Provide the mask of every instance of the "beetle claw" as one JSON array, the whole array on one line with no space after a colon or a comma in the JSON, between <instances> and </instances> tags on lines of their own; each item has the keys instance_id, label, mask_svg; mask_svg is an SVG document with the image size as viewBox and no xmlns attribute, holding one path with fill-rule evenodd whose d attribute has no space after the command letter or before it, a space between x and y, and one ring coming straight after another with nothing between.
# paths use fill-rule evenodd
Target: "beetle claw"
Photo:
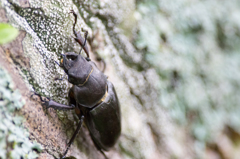
<instances>
[{"instance_id":1,"label":"beetle claw","mask_svg":"<svg viewBox=\"0 0 240 159\"><path fill-rule=\"evenodd\" d=\"M35 92L34 92L34 95L38 96L40 99L42 103L42 105L44 105L46 107L46 109L51 108L49 107L49 103L51 100L49 97L45 97L46 99L43 99L43 97L39 94ZM31 98L33 95L31 95ZM47 100L46 100L47 99Z\"/></svg>"},{"instance_id":2,"label":"beetle claw","mask_svg":"<svg viewBox=\"0 0 240 159\"><path fill-rule=\"evenodd\" d=\"M46 108L46 109L50 108L49 105L49 101L44 100L46 101L43 102L43 104Z\"/></svg>"},{"instance_id":3,"label":"beetle claw","mask_svg":"<svg viewBox=\"0 0 240 159\"><path fill-rule=\"evenodd\" d=\"M73 9L71 9L69 13L69 14L72 13L74 14L75 13Z\"/></svg>"}]
</instances>

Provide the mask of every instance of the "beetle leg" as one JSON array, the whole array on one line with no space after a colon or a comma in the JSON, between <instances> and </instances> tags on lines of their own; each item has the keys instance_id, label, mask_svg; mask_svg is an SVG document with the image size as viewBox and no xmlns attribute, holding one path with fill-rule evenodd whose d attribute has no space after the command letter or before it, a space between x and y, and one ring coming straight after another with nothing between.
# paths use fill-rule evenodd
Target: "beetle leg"
<instances>
[{"instance_id":1,"label":"beetle leg","mask_svg":"<svg viewBox=\"0 0 240 159\"><path fill-rule=\"evenodd\" d=\"M76 37L77 37L77 32L75 30L75 26L77 22L77 14L73 11L75 10L70 10L69 14L70 13L72 13L74 16L75 20L74 21L73 28L73 32Z\"/></svg>"},{"instance_id":2,"label":"beetle leg","mask_svg":"<svg viewBox=\"0 0 240 159\"><path fill-rule=\"evenodd\" d=\"M75 106L73 105L69 105L71 106L67 105L58 103L52 100L48 101L44 101L44 105L48 108L52 108L60 110L68 110L75 109Z\"/></svg>"},{"instance_id":3,"label":"beetle leg","mask_svg":"<svg viewBox=\"0 0 240 159\"><path fill-rule=\"evenodd\" d=\"M80 52L80 54L83 48L85 52L88 58L89 58L89 52L88 48L86 44L86 41L88 33L87 30L84 35L84 39L79 32L76 32L75 27L75 26L77 22L77 14L72 10L69 12L73 14L75 19L74 21L73 28L73 32L76 37L75 39L77 43L78 42L79 43L81 47Z\"/></svg>"},{"instance_id":4,"label":"beetle leg","mask_svg":"<svg viewBox=\"0 0 240 159\"><path fill-rule=\"evenodd\" d=\"M33 93L38 96L39 96L40 99L44 106L46 106L47 110L48 108L52 108L60 110L70 110L75 108L75 107L72 103L70 106L68 105L61 104L54 101L47 97L45 97L49 100L48 101L42 98L42 96L35 92Z\"/></svg>"},{"instance_id":5,"label":"beetle leg","mask_svg":"<svg viewBox=\"0 0 240 159\"><path fill-rule=\"evenodd\" d=\"M102 63L103 66L102 70L103 74L105 72L106 64L105 60L103 59L97 54L97 56L96 60Z\"/></svg>"},{"instance_id":6,"label":"beetle leg","mask_svg":"<svg viewBox=\"0 0 240 159\"><path fill-rule=\"evenodd\" d=\"M85 45L87 48L86 43L87 38L88 34L88 31L85 31L84 36L85 40L84 38L84 42L80 50L80 54L82 50L84 48L85 48ZM89 58L88 50L87 52L84 50L86 49L83 50L86 52L87 56ZM82 37L81 36L81 38L82 38Z\"/></svg>"},{"instance_id":7,"label":"beetle leg","mask_svg":"<svg viewBox=\"0 0 240 159\"><path fill-rule=\"evenodd\" d=\"M79 43L81 47L80 52L80 54L83 48L85 52L88 58L89 58L89 52L88 47L86 43L87 38L88 34L88 31L85 31L84 38L83 38L79 32L76 34L76 36L75 41Z\"/></svg>"},{"instance_id":8,"label":"beetle leg","mask_svg":"<svg viewBox=\"0 0 240 159\"><path fill-rule=\"evenodd\" d=\"M103 155L105 159L109 159L108 158L102 150L99 150Z\"/></svg>"},{"instance_id":9,"label":"beetle leg","mask_svg":"<svg viewBox=\"0 0 240 159\"><path fill-rule=\"evenodd\" d=\"M66 155L68 151L76 136L80 130L81 127L84 119L84 115L82 114L80 117L80 121L78 125L76 130L75 131L68 144L67 143L67 148L64 153L62 158L61 159L65 158Z\"/></svg>"}]
</instances>

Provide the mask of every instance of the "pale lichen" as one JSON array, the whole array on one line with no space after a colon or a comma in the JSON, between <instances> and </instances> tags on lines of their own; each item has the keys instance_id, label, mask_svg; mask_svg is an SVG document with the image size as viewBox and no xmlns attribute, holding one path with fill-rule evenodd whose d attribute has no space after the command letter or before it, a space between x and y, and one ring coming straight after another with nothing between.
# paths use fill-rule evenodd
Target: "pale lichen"
<instances>
[{"instance_id":1,"label":"pale lichen","mask_svg":"<svg viewBox=\"0 0 240 159\"><path fill-rule=\"evenodd\" d=\"M159 147L155 145L155 141L152 135L152 131L147 123L151 124L157 122L162 129L157 131L163 134L163 138L166 138L171 123L158 103L158 95L151 77L158 79L154 70L149 68L148 64L144 59L142 53L137 51L125 35L121 34L120 30L118 29L117 25L123 18L120 14L125 10L114 12L114 9L123 7L117 6L116 1L110 2L108 6L102 2L94 1L46 1L30 1L30 7L24 8L17 5L17 3L10 4L5 0L3 0L3 6L7 11L10 22L28 33L23 42L24 53L30 60L30 65L29 72L25 73L26 78L30 83L33 89L42 95L50 97L62 103L66 103L67 92L70 86L66 80L62 81L53 81L55 76L65 74L55 63L54 60L59 61L61 53L68 51L79 52L79 46L74 42L72 30L73 16L69 12L72 8L77 13L79 18L76 28L81 29L88 30L89 34L89 43L99 33L102 39L96 42L98 52L107 62L107 68L106 73L115 86L120 100L122 112L122 123L123 127L122 132L135 139L134 141L128 138L122 137L119 142L121 149L122 155L126 157L139 158L149 158L153 154L159 155L158 150ZM168 125L167 129L163 124Z\"/></svg>"},{"instance_id":2,"label":"pale lichen","mask_svg":"<svg viewBox=\"0 0 240 159\"><path fill-rule=\"evenodd\" d=\"M25 102L22 99L22 97L18 90L14 90L14 85L12 80L8 72L0 67L0 122L0 147L1 149L0 154L0 158L4 159L11 158L34 158L38 157L38 154L33 150L37 150L39 151L43 148L35 141L32 143L29 139L29 132L23 127L22 123L24 120L24 118L16 113L18 110L22 108Z\"/></svg>"}]
</instances>

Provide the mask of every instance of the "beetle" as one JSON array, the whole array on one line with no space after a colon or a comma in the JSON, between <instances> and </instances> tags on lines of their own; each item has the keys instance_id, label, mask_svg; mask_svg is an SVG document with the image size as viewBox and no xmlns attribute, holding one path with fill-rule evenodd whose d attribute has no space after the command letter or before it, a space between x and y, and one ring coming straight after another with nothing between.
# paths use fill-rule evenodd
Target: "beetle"
<instances>
[{"instance_id":1,"label":"beetle","mask_svg":"<svg viewBox=\"0 0 240 159\"><path fill-rule=\"evenodd\" d=\"M118 139L121 133L121 119L120 106L116 92L114 87L112 83L108 80L106 75L101 71L97 67L95 63L91 61L89 57L89 53L88 48L86 43L87 35L87 31L85 34L85 40L79 33L75 31L75 27L77 20L77 16L75 12L71 10L75 18L75 21L73 25L73 31L75 36L76 36L75 40L80 44L81 48L80 53L81 53L82 48L88 56L86 58L79 54L73 52L69 52L62 54L63 58L61 60L60 64L57 63L65 72L68 77L68 81L73 84L68 93L68 97L69 105L60 104L48 98L48 100L42 98L39 94L34 93L39 96L44 105L48 108L52 108L62 110L70 110L74 109L79 119L79 124L78 122L77 128L74 133L67 145L67 147L61 158L65 158L69 148L74 140L80 129L84 121L90 133L90 135L95 145L100 152L107 158L103 151L107 151L114 146Z\"/></svg>"}]
</instances>

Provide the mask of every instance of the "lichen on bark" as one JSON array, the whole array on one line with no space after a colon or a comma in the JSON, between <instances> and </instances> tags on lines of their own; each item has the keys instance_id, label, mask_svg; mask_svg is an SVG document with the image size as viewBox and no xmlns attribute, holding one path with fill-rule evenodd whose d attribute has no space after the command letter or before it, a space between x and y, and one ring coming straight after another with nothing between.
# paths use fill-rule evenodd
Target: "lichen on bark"
<instances>
[{"instance_id":1,"label":"lichen on bark","mask_svg":"<svg viewBox=\"0 0 240 159\"><path fill-rule=\"evenodd\" d=\"M78 121L73 111L67 112L50 110L44 111L36 98L30 98L30 90L51 98L61 103L66 103L67 93L71 85L66 80L60 81L53 81L56 76L63 76L64 72L58 66L54 61L59 61L62 53L69 51L79 52L80 46L74 41L72 32L73 16L68 12L72 9L76 12L79 18L76 27L79 31L86 29L89 33L88 43L91 49L90 57L101 67L100 63L96 60L98 56L102 57L106 62L107 66L105 73L113 83L116 89L121 104L122 120L122 134L119 141L111 151L106 153L109 158L154 158L174 156L182 157L188 155L188 150L182 148L181 143L179 143L173 133L177 129L171 121L165 111L161 107L158 102L158 96L156 82L158 77L155 71L144 59L141 52L137 51L130 41L129 38L122 34L118 26L123 18L120 13L129 7L127 2L119 4L115 1L110 2L106 1L72 1L68 0L18 1L2 0L1 5L9 22L20 30L25 34L18 46L22 49L20 57L27 60L27 65L22 64L17 62L17 58L12 58L13 62L12 65L17 67L22 79L22 84L26 85L23 90L29 92L25 95L28 101L22 111L26 119L26 124L31 133L31 138L37 140L44 148L44 153L40 155L50 158L57 157L64 152L66 145L74 131ZM86 127L83 127L67 155L79 158L104 158L97 150L92 142ZM12 50L9 52L14 57L16 51ZM9 46L3 47L5 53ZM14 42L12 46L16 47ZM128 2L133 4L133 1Z\"/></svg>"}]
</instances>

